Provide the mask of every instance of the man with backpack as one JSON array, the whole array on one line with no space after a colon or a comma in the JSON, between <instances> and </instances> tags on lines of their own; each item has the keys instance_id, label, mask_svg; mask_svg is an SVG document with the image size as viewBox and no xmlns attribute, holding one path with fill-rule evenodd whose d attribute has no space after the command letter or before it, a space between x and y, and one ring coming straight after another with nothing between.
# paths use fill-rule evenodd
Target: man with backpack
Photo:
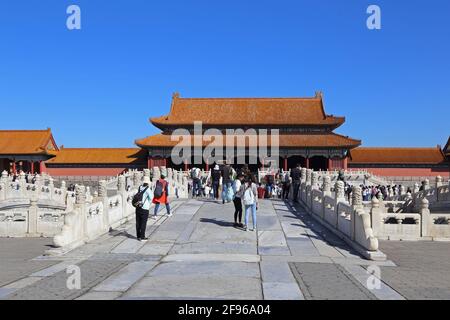
<instances>
[{"instance_id":1,"label":"man with backpack","mask_svg":"<svg viewBox=\"0 0 450 320\"><path fill-rule=\"evenodd\" d=\"M166 207L168 217L171 217L172 215L170 211L169 198L168 200L169 194L168 182L165 179L165 174L161 172L161 176L160 178L156 183L154 193L153 203L155 204L154 214L152 218L155 220L160 206L160 204L164 204Z\"/></svg>"},{"instance_id":2,"label":"man with backpack","mask_svg":"<svg viewBox=\"0 0 450 320\"><path fill-rule=\"evenodd\" d=\"M196 167L193 167L191 170L191 177L193 185L193 198L198 197L200 192L201 186L200 173L200 169Z\"/></svg>"},{"instance_id":3,"label":"man with backpack","mask_svg":"<svg viewBox=\"0 0 450 320\"><path fill-rule=\"evenodd\" d=\"M149 211L152 199L152 192L150 188L150 179L148 176L144 176L143 185L139 187L138 192L133 198L132 204L136 209L136 237L138 241L145 241L149 239L145 237L146 228L149 215Z\"/></svg>"},{"instance_id":4,"label":"man with backpack","mask_svg":"<svg viewBox=\"0 0 450 320\"><path fill-rule=\"evenodd\" d=\"M293 196L293 200L294 202L298 202L298 195L300 187L301 181L301 166L302 165L298 164L297 165L291 172L291 176L293 183L293 192L294 192Z\"/></svg>"},{"instance_id":5,"label":"man with backpack","mask_svg":"<svg viewBox=\"0 0 450 320\"><path fill-rule=\"evenodd\" d=\"M289 172L285 172L282 179L282 199L284 200L288 200L291 184L292 179L291 178Z\"/></svg>"}]
</instances>

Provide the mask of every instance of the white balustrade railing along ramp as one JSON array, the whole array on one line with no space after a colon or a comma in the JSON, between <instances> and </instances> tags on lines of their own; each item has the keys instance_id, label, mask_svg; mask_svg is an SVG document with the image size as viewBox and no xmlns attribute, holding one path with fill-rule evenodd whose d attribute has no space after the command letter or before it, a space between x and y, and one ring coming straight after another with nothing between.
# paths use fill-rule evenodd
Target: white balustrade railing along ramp
<instances>
[{"instance_id":1,"label":"white balustrade railing along ramp","mask_svg":"<svg viewBox=\"0 0 450 320\"><path fill-rule=\"evenodd\" d=\"M75 193L75 202L73 210L66 214L64 224L60 232L54 236L53 241L55 247L47 251L47 255L58 255L69 251L79 246L91 241L134 218L135 209L131 204L133 196L137 193L139 187L142 183L144 176L151 177L151 188L154 189L157 179L159 179L161 172L164 172L168 183L170 197L175 198L188 199L188 183L186 175L181 172L170 169L156 167L151 169L144 169L144 171L133 170L119 176L115 179L108 181L100 181L97 194L91 199L86 198L86 191L84 186L77 186ZM108 195L108 185L111 186L112 181L117 182L116 187L117 193L113 196Z\"/></svg>"}]
</instances>

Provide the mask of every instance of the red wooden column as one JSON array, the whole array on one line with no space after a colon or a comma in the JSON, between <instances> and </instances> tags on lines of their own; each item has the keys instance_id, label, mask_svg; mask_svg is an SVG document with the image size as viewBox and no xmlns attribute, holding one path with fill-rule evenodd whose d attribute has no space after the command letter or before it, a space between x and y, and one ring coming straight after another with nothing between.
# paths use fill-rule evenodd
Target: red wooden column
<instances>
[{"instance_id":1,"label":"red wooden column","mask_svg":"<svg viewBox=\"0 0 450 320\"><path fill-rule=\"evenodd\" d=\"M308 156L306 159L306 168L309 169L310 167L310 160Z\"/></svg>"},{"instance_id":2,"label":"red wooden column","mask_svg":"<svg viewBox=\"0 0 450 320\"><path fill-rule=\"evenodd\" d=\"M345 157L343 160L343 169L346 170L348 169L348 157Z\"/></svg>"},{"instance_id":3,"label":"red wooden column","mask_svg":"<svg viewBox=\"0 0 450 320\"><path fill-rule=\"evenodd\" d=\"M189 171L189 169L188 165L187 160L184 160L184 171L187 171L185 172Z\"/></svg>"},{"instance_id":4,"label":"red wooden column","mask_svg":"<svg viewBox=\"0 0 450 320\"><path fill-rule=\"evenodd\" d=\"M148 158L148 169L152 169L153 167L153 159L150 155Z\"/></svg>"},{"instance_id":5,"label":"red wooden column","mask_svg":"<svg viewBox=\"0 0 450 320\"><path fill-rule=\"evenodd\" d=\"M284 171L288 171L288 162L287 157L284 157L284 163L283 168L284 166Z\"/></svg>"},{"instance_id":6,"label":"red wooden column","mask_svg":"<svg viewBox=\"0 0 450 320\"><path fill-rule=\"evenodd\" d=\"M45 163L44 161L40 161L39 163L40 171L41 174L46 172L46 168Z\"/></svg>"},{"instance_id":7,"label":"red wooden column","mask_svg":"<svg viewBox=\"0 0 450 320\"><path fill-rule=\"evenodd\" d=\"M34 163L32 160L30 163L30 173L33 174L34 174Z\"/></svg>"},{"instance_id":8,"label":"red wooden column","mask_svg":"<svg viewBox=\"0 0 450 320\"><path fill-rule=\"evenodd\" d=\"M12 165L12 170L13 174L16 174L17 173L16 168L16 163L14 159Z\"/></svg>"},{"instance_id":9,"label":"red wooden column","mask_svg":"<svg viewBox=\"0 0 450 320\"><path fill-rule=\"evenodd\" d=\"M331 171L332 169L332 159L330 158L328 158L328 170Z\"/></svg>"}]
</instances>

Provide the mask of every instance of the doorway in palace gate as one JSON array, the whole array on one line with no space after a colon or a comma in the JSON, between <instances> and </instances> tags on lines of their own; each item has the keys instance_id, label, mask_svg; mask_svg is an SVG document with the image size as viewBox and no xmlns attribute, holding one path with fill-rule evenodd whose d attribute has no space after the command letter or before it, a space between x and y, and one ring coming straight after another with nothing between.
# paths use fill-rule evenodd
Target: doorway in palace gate
<instances>
[{"instance_id":1,"label":"doorway in palace gate","mask_svg":"<svg viewBox=\"0 0 450 320\"><path fill-rule=\"evenodd\" d=\"M309 159L309 165L310 169L316 170L320 170L325 171L328 169L328 158L327 158L323 156L314 156Z\"/></svg>"},{"instance_id":2,"label":"doorway in palace gate","mask_svg":"<svg viewBox=\"0 0 450 320\"><path fill-rule=\"evenodd\" d=\"M301 166L302 167L306 167L306 158L302 156L291 156L287 158L287 170L295 168L299 163ZM280 163L283 164L283 160L282 159ZM283 167L283 165L280 166Z\"/></svg>"}]
</instances>

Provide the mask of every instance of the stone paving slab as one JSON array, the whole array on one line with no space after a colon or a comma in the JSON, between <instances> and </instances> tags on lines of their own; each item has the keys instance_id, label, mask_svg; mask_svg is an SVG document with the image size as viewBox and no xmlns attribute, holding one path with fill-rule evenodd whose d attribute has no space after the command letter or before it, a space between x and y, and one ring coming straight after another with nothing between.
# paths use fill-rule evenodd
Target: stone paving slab
<instances>
[{"instance_id":1,"label":"stone paving slab","mask_svg":"<svg viewBox=\"0 0 450 320\"><path fill-rule=\"evenodd\" d=\"M187 276L194 276L198 275L205 276L212 276L220 278L235 277L259 278L261 277L258 263L251 263L235 261L178 261L172 262L161 263L145 276L153 277L166 276L176 276L180 275Z\"/></svg>"},{"instance_id":2,"label":"stone paving slab","mask_svg":"<svg viewBox=\"0 0 450 320\"><path fill-rule=\"evenodd\" d=\"M161 276L157 277L146 277L134 286L121 297L124 299L167 298L165 299L181 298L192 299L190 298L205 299L224 299L239 300L243 299L248 300L260 300L263 298L261 290L261 285L260 280L254 278L236 277L225 277L181 276Z\"/></svg>"},{"instance_id":3,"label":"stone paving slab","mask_svg":"<svg viewBox=\"0 0 450 320\"><path fill-rule=\"evenodd\" d=\"M44 278L42 277L29 276L9 284L3 287L5 289L20 289L30 285L32 285L38 281L39 281Z\"/></svg>"},{"instance_id":4,"label":"stone paving slab","mask_svg":"<svg viewBox=\"0 0 450 320\"><path fill-rule=\"evenodd\" d=\"M257 224L259 229L262 230L281 230L281 226L279 221L275 215L273 216L269 216L265 215L267 216L257 216Z\"/></svg>"},{"instance_id":5,"label":"stone paving slab","mask_svg":"<svg viewBox=\"0 0 450 320\"><path fill-rule=\"evenodd\" d=\"M120 297L123 293L124 292L111 292L113 291L106 292L102 292L96 291L98 292L93 291L95 292L89 292L77 298L76 300L114 300Z\"/></svg>"},{"instance_id":6,"label":"stone paving slab","mask_svg":"<svg viewBox=\"0 0 450 320\"><path fill-rule=\"evenodd\" d=\"M304 229L297 221L293 221L289 220L290 221L282 221L281 224L283 230L287 238L301 238L308 239L308 235L304 230Z\"/></svg>"},{"instance_id":7,"label":"stone paving slab","mask_svg":"<svg viewBox=\"0 0 450 320\"><path fill-rule=\"evenodd\" d=\"M263 282L263 287L264 299L267 300L305 300L305 299L298 286L296 283L272 282Z\"/></svg>"},{"instance_id":8,"label":"stone paving slab","mask_svg":"<svg viewBox=\"0 0 450 320\"><path fill-rule=\"evenodd\" d=\"M145 242L140 242L135 239L130 238L123 241L118 245L110 252L115 253L137 253L145 244Z\"/></svg>"},{"instance_id":9,"label":"stone paving slab","mask_svg":"<svg viewBox=\"0 0 450 320\"><path fill-rule=\"evenodd\" d=\"M406 299L397 292L380 280L380 284L379 288L377 287L370 290L372 294L374 294L378 299L383 300L404 300ZM357 280L364 286L368 287L367 284L370 283L372 284L374 282L369 279L372 275L367 272L367 270L360 266L354 265L346 265L342 267L347 271Z\"/></svg>"},{"instance_id":10,"label":"stone paving slab","mask_svg":"<svg viewBox=\"0 0 450 320\"><path fill-rule=\"evenodd\" d=\"M290 250L293 256L320 256L319 252L312 241L308 238L287 238L287 243Z\"/></svg>"},{"instance_id":11,"label":"stone paving slab","mask_svg":"<svg viewBox=\"0 0 450 320\"><path fill-rule=\"evenodd\" d=\"M197 222L191 221L186 225L186 226L184 230L182 231L178 237L175 242L178 244L188 242L197 225Z\"/></svg>"},{"instance_id":12,"label":"stone paving slab","mask_svg":"<svg viewBox=\"0 0 450 320\"><path fill-rule=\"evenodd\" d=\"M37 282L33 285L18 290L7 296L5 299L18 300L25 300L29 299L40 300L59 300L74 299L84 294L90 289L102 281L112 273L117 271L128 263L124 261L114 261L89 260L81 262L79 265L81 274L81 289L77 290L70 290L67 286L67 280L70 275L63 271L59 272L52 276L47 277Z\"/></svg>"},{"instance_id":13,"label":"stone paving slab","mask_svg":"<svg viewBox=\"0 0 450 320\"><path fill-rule=\"evenodd\" d=\"M377 298L367 289L363 286L339 265L331 264L303 263L291 263L290 265L302 291L306 300L373 300Z\"/></svg>"},{"instance_id":14,"label":"stone paving slab","mask_svg":"<svg viewBox=\"0 0 450 320\"><path fill-rule=\"evenodd\" d=\"M100 291L104 292L108 291L113 292L123 292L127 290L135 283L140 279L148 272L157 265L158 261L137 261L131 263L126 266L121 270L114 274L92 289L94 291Z\"/></svg>"},{"instance_id":15,"label":"stone paving slab","mask_svg":"<svg viewBox=\"0 0 450 320\"><path fill-rule=\"evenodd\" d=\"M30 277L49 277L63 270L66 270L68 266L77 264L80 260L68 260L59 263L50 267L31 274Z\"/></svg>"},{"instance_id":16,"label":"stone paving slab","mask_svg":"<svg viewBox=\"0 0 450 320\"><path fill-rule=\"evenodd\" d=\"M261 277L263 282L284 283L295 283L295 279L287 262L283 262L273 261L261 261L260 265L261 271Z\"/></svg>"},{"instance_id":17,"label":"stone paving slab","mask_svg":"<svg viewBox=\"0 0 450 320\"><path fill-rule=\"evenodd\" d=\"M285 237L283 232L281 231L267 231L263 230L265 231L258 231L258 245L264 247L286 247L287 245Z\"/></svg>"},{"instance_id":18,"label":"stone paving slab","mask_svg":"<svg viewBox=\"0 0 450 320\"><path fill-rule=\"evenodd\" d=\"M29 275L30 274L51 266L57 264L60 260L35 260L34 258L43 254L49 247L52 243L52 240L48 238L0 238L0 287L21 279Z\"/></svg>"},{"instance_id":19,"label":"stone paving slab","mask_svg":"<svg viewBox=\"0 0 450 320\"><path fill-rule=\"evenodd\" d=\"M262 256L272 255L275 256L280 256L284 255L287 256L291 256L291 253L288 247L279 247L281 246L273 247L269 247L259 246L258 249L258 254Z\"/></svg>"},{"instance_id":20,"label":"stone paving slab","mask_svg":"<svg viewBox=\"0 0 450 320\"><path fill-rule=\"evenodd\" d=\"M237 254L174 254L166 256L162 259L163 262L180 261L227 261L248 262L259 262L261 257L257 255Z\"/></svg>"},{"instance_id":21,"label":"stone paving slab","mask_svg":"<svg viewBox=\"0 0 450 320\"><path fill-rule=\"evenodd\" d=\"M170 254L219 254L244 254L257 255L257 248L256 244L244 243L213 243L193 242L195 243L179 244L175 244L171 250Z\"/></svg>"},{"instance_id":22,"label":"stone paving slab","mask_svg":"<svg viewBox=\"0 0 450 320\"><path fill-rule=\"evenodd\" d=\"M172 248L174 244L174 242L168 241L150 241L152 242L147 242L138 252L139 254L146 255L160 255L162 256L167 255Z\"/></svg>"}]
</instances>

